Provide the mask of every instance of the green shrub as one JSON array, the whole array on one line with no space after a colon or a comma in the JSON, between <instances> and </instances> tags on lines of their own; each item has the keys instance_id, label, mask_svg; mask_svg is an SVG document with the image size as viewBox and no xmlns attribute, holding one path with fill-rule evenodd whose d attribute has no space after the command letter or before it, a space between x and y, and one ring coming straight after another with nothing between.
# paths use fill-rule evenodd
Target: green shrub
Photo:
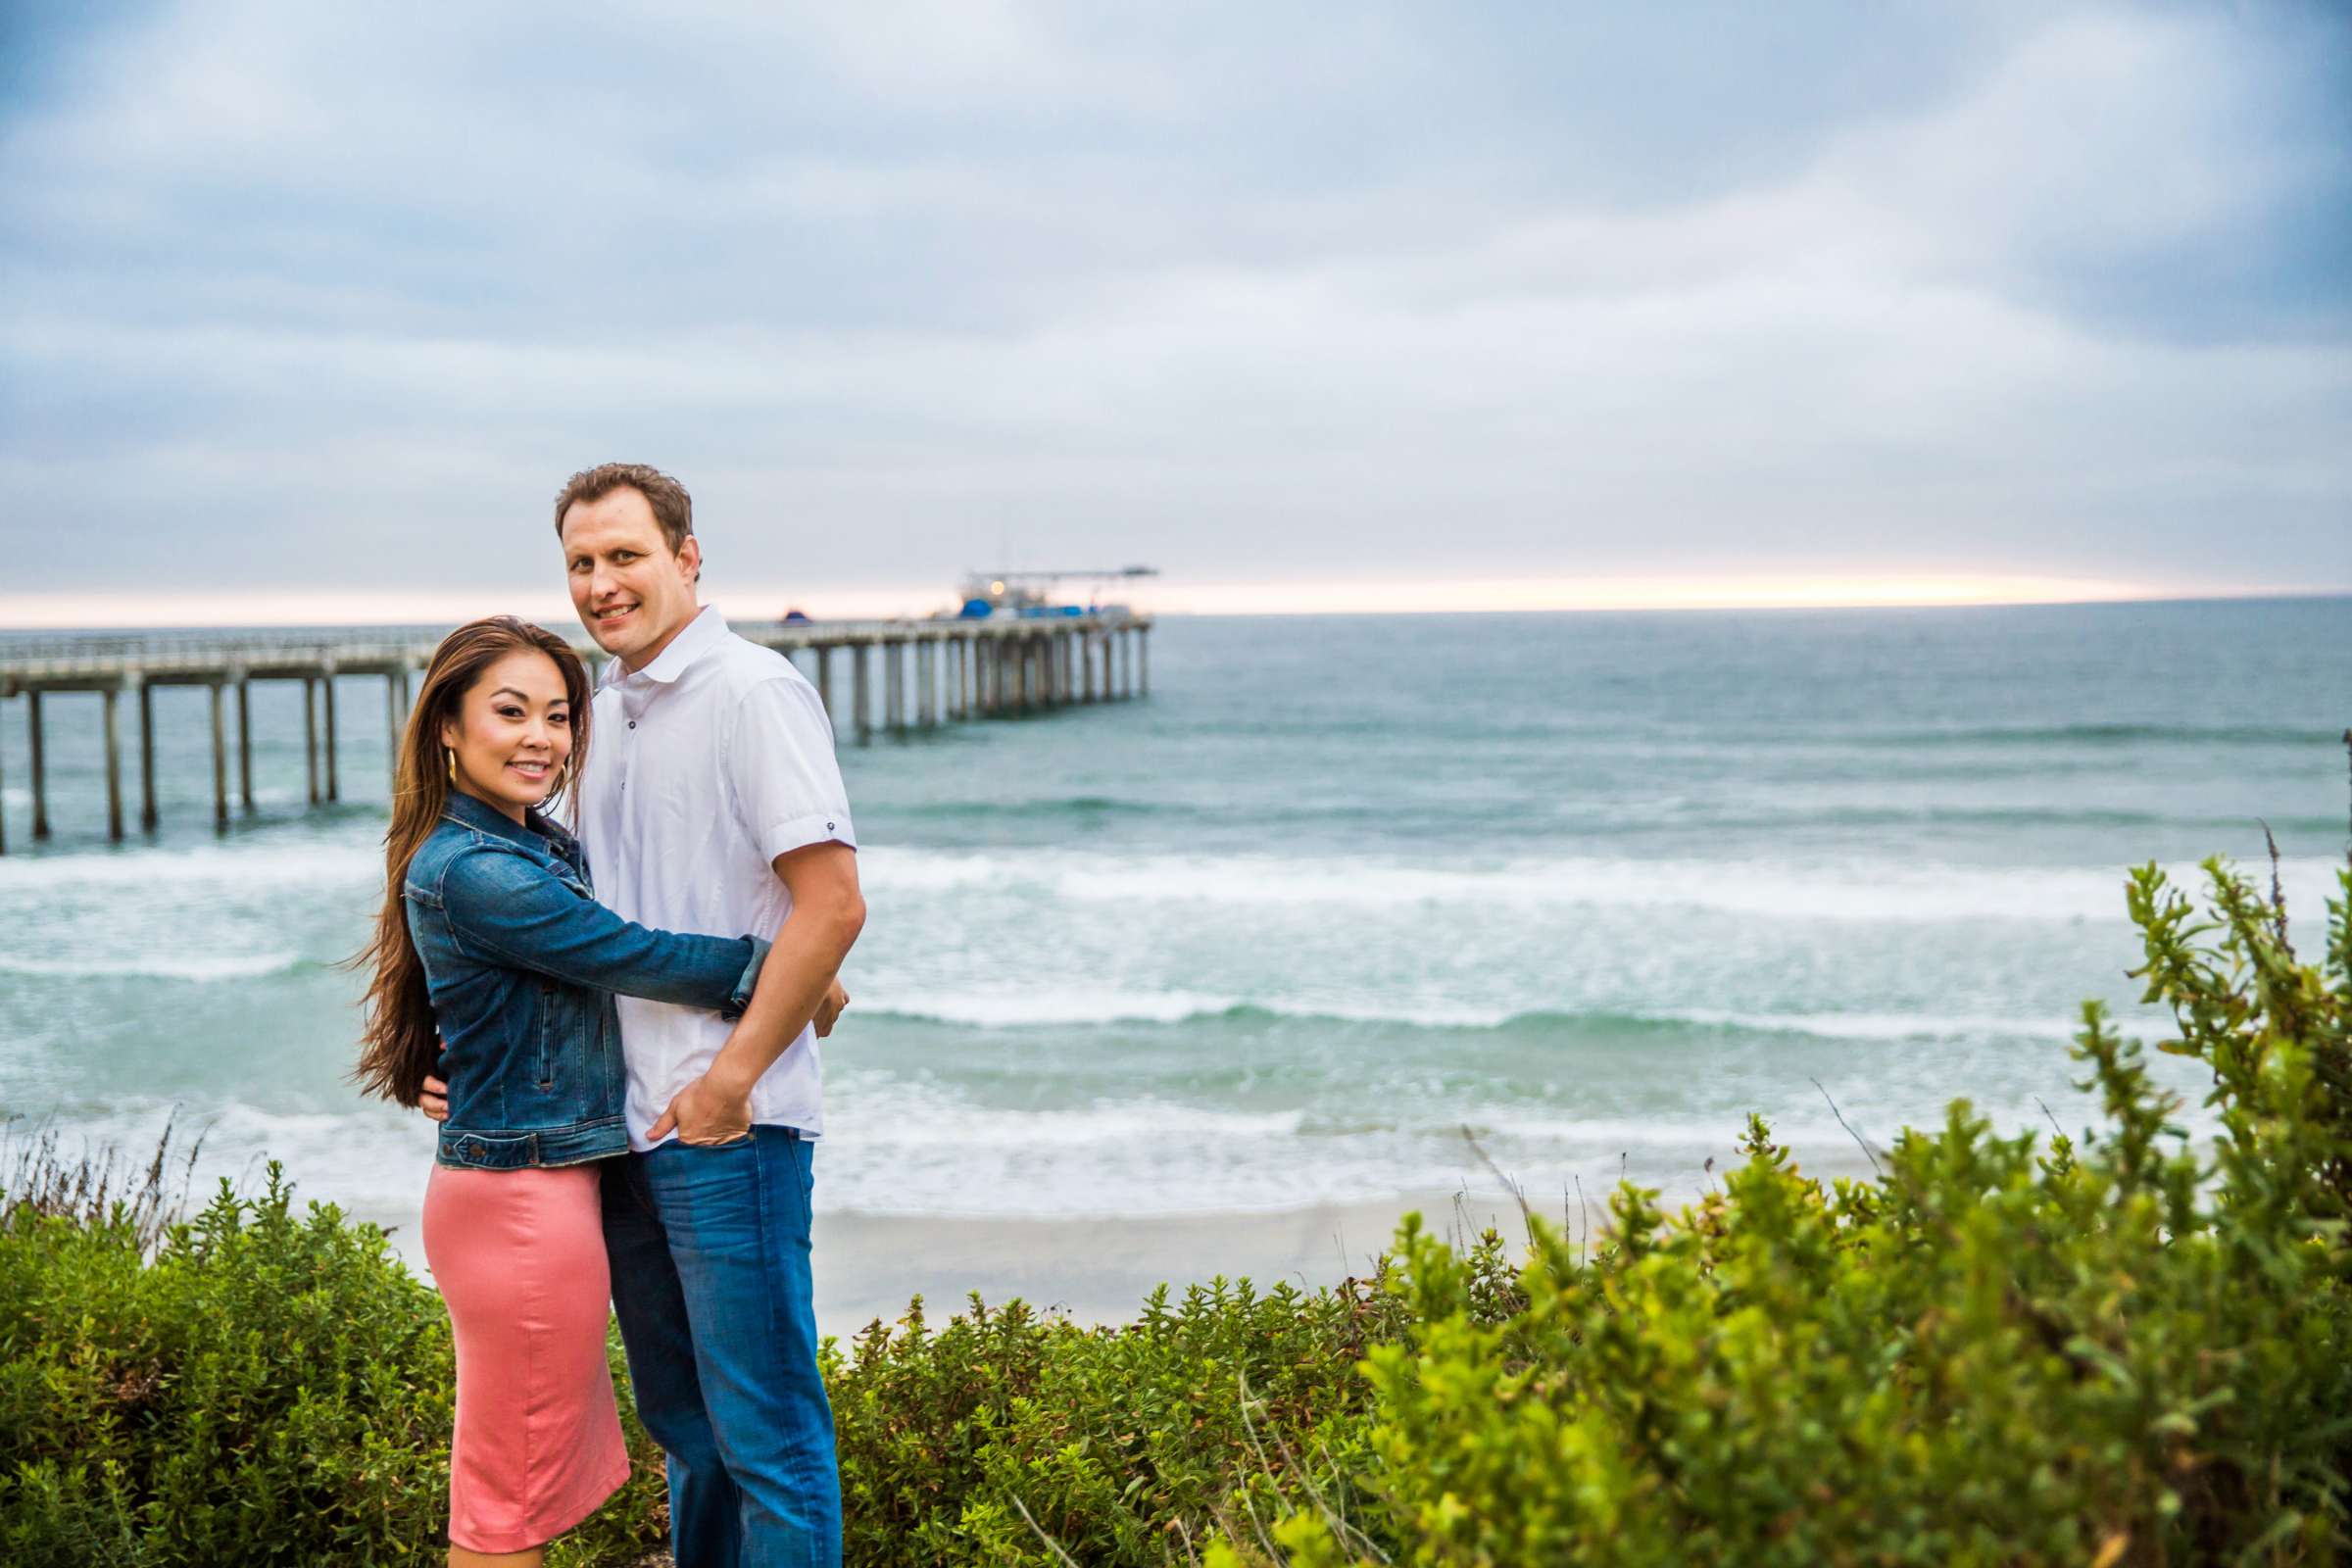
<instances>
[{"instance_id":1,"label":"green shrub","mask_svg":"<svg viewBox=\"0 0 2352 1568\"><path fill-rule=\"evenodd\" d=\"M1300 1568L1391 1559L1418 1564L1986 1564L2330 1563L2345 1550L2352 1462L2352 872L2321 967L2298 962L2283 916L2222 863L2209 861L2211 918L2202 919L2151 865L2133 874L2129 905L2145 943L2146 1001L2170 1006L2180 1033L2161 1047L2209 1064L2222 1137L2201 1151L2172 1121L2180 1108L2092 1004L2076 1046L2107 1119L2090 1143L1997 1135L1962 1102L1939 1131L1904 1133L1878 1179L1824 1184L1798 1173L1757 1121L1723 1191L1669 1218L1647 1190L1620 1188L1609 1244L1586 1259L1539 1220L1514 1312L1494 1321L1473 1269L1408 1223L1393 1275L1409 1332L1367 1352L1382 1518L1361 1536L1301 1503L1271 1532L1236 1532L1210 1554L1226 1566L1287 1554Z\"/></svg>"},{"instance_id":2,"label":"green shrub","mask_svg":"<svg viewBox=\"0 0 2352 1568\"><path fill-rule=\"evenodd\" d=\"M992 1312L974 1297L971 1312L931 1333L918 1302L894 1336L876 1324L828 1365L838 1422L849 1560L861 1564L1057 1564L1065 1552L1083 1563L1154 1565L1187 1559L1220 1516L1278 1506L1299 1464L1334 1484L1361 1465L1369 1390L1348 1372L1393 1312L1382 1293L1352 1285L1307 1296L1283 1285L1266 1294L1221 1280L1190 1287L1175 1306L1162 1286L1131 1325L1093 1328L1036 1316L1018 1303Z\"/></svg>"},{"instance_id":3,"label":"green shrub","mask_svg":"<svg viewBox=\"0 0 2352 1568\"><path fill-rule=\"evenodd\" d=\"M224 1189L194 1220L143 1233L137 1210L122 1202L72 1213L13 1198L0 1233L0 1561L66 1565L382 1564L441 1561L454 1379L449 1324L437 1296L406 1271L375 1227L350 1224L329 1204L295 1212L290 1188L273 1164L263 1196L243 1200ZM639 1472L626 1506L609 1506L565 1544L559 1562L637 1562L661 1538L659 1458L630 1411L624 1412Z\"/></svg>"}]
</instances>

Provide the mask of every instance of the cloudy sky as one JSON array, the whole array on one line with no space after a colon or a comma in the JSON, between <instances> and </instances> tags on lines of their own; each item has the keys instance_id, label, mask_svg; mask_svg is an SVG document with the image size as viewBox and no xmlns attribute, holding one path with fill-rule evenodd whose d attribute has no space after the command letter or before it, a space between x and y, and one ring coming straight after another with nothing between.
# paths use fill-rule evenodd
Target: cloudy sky
<instances>
[{"instance_id":1,"label":"cloudy sky","mask_svg":"<svg viewBox=\"0 0 2352 1568\"><path fill-rule=\"evenodd\" d=\"M2335 4L1908 5L950 5L344 6L218 3L8 8L0 75L1 623L366 616L549 602L559 586L548 502L569 470L612 456L658 463L693 488L714 599L742 613L929 605L966 565L1157 564L1165 608L1709 601L2352 589L2352 20Z\"/></svg>"}]
</instances>

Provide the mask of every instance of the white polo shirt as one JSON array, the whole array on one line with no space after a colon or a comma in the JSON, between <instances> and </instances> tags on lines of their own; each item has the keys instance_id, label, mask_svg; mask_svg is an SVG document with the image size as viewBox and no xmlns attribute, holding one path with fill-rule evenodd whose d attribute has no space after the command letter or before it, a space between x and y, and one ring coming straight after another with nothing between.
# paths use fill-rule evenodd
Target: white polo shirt
<instances>
[{"instance_id":1,"label":"white polo shirt","mask_svg":"<svg viewBox=\"0 0 2352 1568\"><path fill-rule=\"evenodd\" d=\"M594 698L589 755L582 782L580 824L598 899L631 921L674 931L772 939L791 908L791 896L771 867L774 857L821 841L857 845L827 717L816 690L783 656L732 634L715 608L707 606L656 659L633 674L613 660ZM649 1150L648 1129L680 1091L709 1068L731 1030L714 1012L626 997L616 999L629 1082L625 1120L632 1149ZM813 1029L805 1029L756 1085L751 1102L752 1120L822 1134L820 1060Z\"/></svg>"}]
</instances>

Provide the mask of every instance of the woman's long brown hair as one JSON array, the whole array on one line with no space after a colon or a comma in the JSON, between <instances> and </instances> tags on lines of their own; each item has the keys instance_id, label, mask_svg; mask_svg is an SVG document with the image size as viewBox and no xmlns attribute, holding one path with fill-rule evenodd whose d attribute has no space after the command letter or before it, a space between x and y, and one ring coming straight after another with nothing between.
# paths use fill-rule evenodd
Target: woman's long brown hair
<instances>
[{"instance_id":1,"label":"woman's long brown hair","mask_svg":"<svg viewBox=\"0 0 2352 1568\"><path fill-rule=\"evenodd\" d=\"M386 848L386 893L369 943L350 962L370 970L359 1062L352 1075L364 1091L414 1107L438 1056L438 1035L421 961L409 931L403 890L410 864L442 816L451 790L449 751L439 739L443 726L460 719L465 696L492 663L514 653L538 651L554 661L566 687L572 747L557 787L569 816L576 820L577 783L588 753L591 696L586 668L568 643L558 635L510 615L473 620L449 634L437 648L425 671L419 695L400 741Z\"/></svg>"}]
</instances>

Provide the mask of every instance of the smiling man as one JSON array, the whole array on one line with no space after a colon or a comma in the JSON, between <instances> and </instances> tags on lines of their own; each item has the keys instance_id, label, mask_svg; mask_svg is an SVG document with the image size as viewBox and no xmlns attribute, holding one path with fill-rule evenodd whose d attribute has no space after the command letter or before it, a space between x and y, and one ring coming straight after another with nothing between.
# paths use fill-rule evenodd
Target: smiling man
<instances>
[{"instance_id":1,"label":"smiling man","mask_svg":"<svg viewBox=\"0 0 2352 1568\"><path fill-rule=\"evenodd\" d=\"M817 1041L847 999L835 976L863 923L853 827L821 698L786 659L731 633L715 608L698 603L702 559L685 488L647 466L607 464L573 475L554 507L572 600L584 625L612 660L594 698L579 827L601 900L628 918L661 929L775 933L748 1008L736 1023L688 1007L618 998L631 1152L604 1170L604 1223L614 1299L641 1416L667 1455L674 1558L681 1568L809 1568L840 1563L840 1506L831 1411L818 1370L809 1262L812 1146L823 1130Z\"/></svg>"}]
</instances>

